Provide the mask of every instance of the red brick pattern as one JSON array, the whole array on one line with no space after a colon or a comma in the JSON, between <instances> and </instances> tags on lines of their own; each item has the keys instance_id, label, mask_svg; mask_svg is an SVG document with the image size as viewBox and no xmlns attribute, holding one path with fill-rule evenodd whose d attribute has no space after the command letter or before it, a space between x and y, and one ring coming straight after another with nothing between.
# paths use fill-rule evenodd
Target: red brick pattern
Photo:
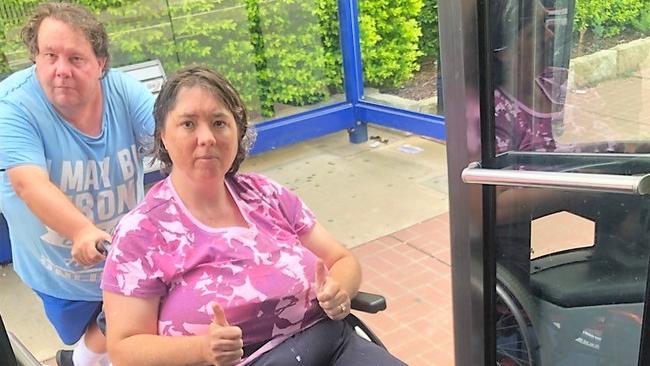
<instances>
[{"instance_id":1,"label":"red brick pattern","mask_svg":"<svg viewBox=\"0 0 650 366\"><path fill-rule=\"evenodd\" d=\"M378 314L367 314L355 312L380 338L392 353L411 366L454 366L450 247L448 214L444 214L352 249L362 264L364 275L362 290L382 294L387 299L387 310Z\"/></svg>"}]
</instances>

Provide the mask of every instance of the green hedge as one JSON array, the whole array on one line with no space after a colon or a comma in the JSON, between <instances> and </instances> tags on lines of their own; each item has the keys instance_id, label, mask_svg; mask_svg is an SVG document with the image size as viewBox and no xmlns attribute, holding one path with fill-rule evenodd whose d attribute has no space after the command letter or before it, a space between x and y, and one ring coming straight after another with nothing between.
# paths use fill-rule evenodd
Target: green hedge
<instances>
[{"instance_id":1,"label":"green hedge","mask_svg":"<svg viewBox=\"0 0 650 366\"><path fill-rule=\"evenodd\" d=\"M412 77L413 73L419 69L418 59L422 54L419 48L419 40L422 34L418 17L423 4L423 0L359 0L359 18L360 38L365 84L371 86L398 86ZM339 90L342 84L342 63L339 40L339 30L336 0L317 0L317 14L319 15L323 46L325 50L325 64L327 68L326 74L330 83L330 89Z\"/></svg>"},{"instance_id":2,"label":"green hedge","mask_svg":"<svg viewBox=\"0 0 650 366\"><path fill-rule=\"evenodd\" d=\"M76 0L97 12L105 23L110 34L115 67L156 58L161 60L167 73L172 73L182 65L193 63L205 64L225 74L242 93L243 97L253 112L272 117L276 103L299 105L316 103L342 91L343 75L339 35L337 0ZM395 87L410 79L421 63L437 58L439 50L437 0L359 0L360 38L366 86ZM611 37L632 26L642 31L650 31L650 2L646 0L576 0L574 31L582 35L589 32L601 37ZM9 19L1 13L11 14L26 13L39 0L3 0L0 12L0 73L10 71L8 61L27 58L23 45L18 40L19 26L25 19Z\"/></svg>"},{"instance_id":3,"label":"green hedge","mask_svg":"<svg viewBox=\"0 0 650 366\"><path fill-rule=\"evenodd\" d=\"M646 1L641 10L638 19L633 20L632 24L635 29L643 34L650 35L650 1Z\"/></svg>"},{"instance_id":4,"label":"green hedge","mask_svg":"<svg viewBox=\"0 0 650 366\"><path fill-rule=\"evenodd\" d=\"M339 38L337 0L300 1L296 0L184 0L172 2L161 0L77 0L97 12L105 23L110 36L114 67L155 58L160 59L167 73L173 73L179 66L191 63L207 64L225 74L242 93L245 100L253 111L268 116L274 114L274 103L301 105L316 103L342 90L342 66ZM417 58L422 55L418 45L421 33L417 17L423 5L423 0L362 0L359 5L362 49L366 84L376 86L394 86L407 81L418 68ZM22 52L22 47L13 29L11 40L0 39L3 53ZM34 6L36 0L9 0L18 4ZM0 57L0 72L8 67Z\"/></svg>"},{"instance_id":5,"label":"green hedge","mask_svg":"<svg viewBox=\"0 0 650 366\"><path fill-rule=\"evenodd\" d=\"M164 1L133 1L120 7L106 10L101 15L107 26L111 39L111 50L114 57L114 65L119 66L156 58L160 59L167 74L171 74L181 66L191 64L204 64L224 74L242 93L242 97L253 111L259 111L260 107L257 83L255 76L254 51L249 36L246 6L225 6L219 2L204 0L184 0L167 7Z\"/></svg>"},{"instance_id":6,"label":"green hedge","mask_svg":"<svg viewBox=\"0 0 650 366\"><path fill-rule=\"evenodd\" d=\"M343 89L343 74L342 57L339 38L339 20L337 2L336 0L316 0L316 5L314 11L318 18L322 44L324 52L325 76L328 82L328 87L331 93L341 93Z\"/></svg>"},{"instance_id":7,"label":"green hedge","mask_svg":"<svg viewBox=\"0 0 650 366\"><path fill-rule=\"evenodd\" d=\"M422 53L422 58L424 62L434 60L438 58L439 54L438 4L438 0L424 0L423 6L417 18L422 32L422 36L419 42L419 47Z\"/></svg>"},{"instance_id":8,"label":"green hedge","mask_svg":"<svg viewBox=\"0 0 650 366\"><path fill-rule=\"evenodd\" d=\"M275 103L298 105L312 104L323 100L331 93L340 92L343 79L338 27L337 0L317 0L313 1L279 0L266 1L248 0L237 2L191 1L186 0L170 7L169 14L161 2L132 2L106 12L114 18L107 17L116 63L127 64L156 57L160 59L169 74L182 64L201 63L213 67L226 75L241 92L249 107L263 116L273 116ZM368 85L397 85L409 79L418 67L420 29L416 19L422 4L422 0L401 0L396 4L381 0L364 0L361 4L361 39L364 64L364 77ZM147 14L147 18L135 18L135 14Z\"/></svg>"},{"instance_id":9,"label":"green hedge","mask_svg":"<svg viewBox=\"0 0 650 366\"><path fill-rule=\"evenodd\" d=\"M264 97L265 115L269 115L271 103L275 102L300 106L319 102L327 96L327 84L325 56L320 37L320 28L315 3L308 1L284 0L259 1L255 0L247 0L249 11L249 21L253 27L250 32L255 51L255 63L257 67L258 79Z\"/></svg>"},{"instance_id":10,"label":"green hedge","mask_svg":"<svg viewBox=\"0 0 650 366\"><path fill-rule=\"evenodd\" d=\"M412 77L413 73L419 69L418 59L422 54L418 47L421 29L417 19L423 4L423 0L361 0L359 4L361 45L365 82L370 85L385 86L398 86Z\"/></svg>"},{"instance_id":11,"label":"green hedge","mask_svg":"<svg viewBox=\"0 0 650 366\"><path fill-rule=\"evenodd\" d=\"M592 32L596 37L605 38L615 36L621 33L621 31L632 26L632 24L640 18L642 8L648 4L648 0L576 0L575 16L574 23L574 30L582 35L587 32Z\"/></svg>"}]
</instances>

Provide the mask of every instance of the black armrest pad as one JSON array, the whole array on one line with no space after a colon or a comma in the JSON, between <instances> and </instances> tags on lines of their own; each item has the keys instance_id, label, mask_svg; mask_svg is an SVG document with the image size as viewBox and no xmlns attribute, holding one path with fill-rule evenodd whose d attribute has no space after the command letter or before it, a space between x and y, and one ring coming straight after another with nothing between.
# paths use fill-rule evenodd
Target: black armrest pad
<instances>
[{"instance_id":1,"label":"black armrest pad","mask_svg":"<svg viewBox=\"0 0 650 366\"><path fill-rule=\"evenodd\" d=\"M351 302L352 309L361 311L369 313L376 313L382 311L386 309L386 302L385 298L381 295L363 292L359 291L356 296Z\"/></svg>"}]
</instances>

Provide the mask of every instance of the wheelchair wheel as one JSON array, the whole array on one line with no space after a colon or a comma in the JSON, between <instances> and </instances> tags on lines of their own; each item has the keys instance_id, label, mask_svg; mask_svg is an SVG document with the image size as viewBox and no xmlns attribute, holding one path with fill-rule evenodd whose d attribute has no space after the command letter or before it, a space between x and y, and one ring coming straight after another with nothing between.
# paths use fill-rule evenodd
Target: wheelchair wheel
<instances>
[{"instance_id":1,"label":"wheelchair wheel","mask_svg":"<svg viewBox=\"0 0 650 366\"><path fill-rule=\"evenodd\" d=\"M496 292L497 296L495 309L496 313L497 366L539 366L538 355L538 343L529 314L533 312L532 299L530 293L520 282L520 281L503 267L498 266Z\"/></svg>"}]
</instances>

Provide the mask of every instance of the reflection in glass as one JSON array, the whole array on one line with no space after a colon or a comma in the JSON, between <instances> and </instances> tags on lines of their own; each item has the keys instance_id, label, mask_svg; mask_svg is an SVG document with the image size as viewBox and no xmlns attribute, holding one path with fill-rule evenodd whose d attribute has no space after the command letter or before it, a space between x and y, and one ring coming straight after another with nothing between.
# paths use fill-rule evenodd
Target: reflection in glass
<instances>
[{"instance_id":1,"label":"reflection in glass","mask_svg":"<svg viewBox=\"0 0 650 366\"><path fill-rule=\"evenodd\" d=\"M342 74L336 72L342 70L329 62L333 57L326 52L341 52L338 48L327 48L327 44L334 42L338 45L338 17L326 19L322 16L336 14L336 3L332 2L326 9L319 9L319 2L314 0L298 1L284 0L249 2L249 16L260 37L252 37L256 50L257 66L265 67L265 72L257 74L264 94L262 100L266 111L283 114L299 111L302 106L316 105L327 100L330 96L330 90L337 92L336 100L343 100L342 90L337 90L338 85L342 85ZM338 74L338 79L332 79L332 74Z\"/></svg>"},{"instance_id":2,"label":"reflection in glass","mask_svg":"<svg viewBox=\"0 0 650 366\"><path fill-rule=\"evenodd\" d=\"M496 187L497 302L496 307L497 363L501 365L603 365L620 366L637 364L650 248L650 201L644 197L620 194L509 187ZM572 56L575 3L571 0L492 0L490 6L495 118L495 142L498 168L630 175L645 174L650 170L650 124L648 119L650 54L632 51L635 43L594 55ZM609 66L599 63L609 56Z\"/></svg>"},{"instance_id":3,"label":"reflection in glass","mask_svg":"<svg viewBox=\"0 0 650 366\"><path fill-rule=\"evenodd\" d=\"M555 57L556 44L561 50L566 46L566 42L556 42L555 32L566 34L558 25L562 23L554 19L553 26L548 25L552 15L568 13L546 7L538 0L526 1L500 0L491 3L492 19L496 20L492 27L491 37L493 62L492 76L495 89L494 96L497 152L501 153L509 150L526 151L554 151L557 147L554 135L554 126L562 123L568 73L566 62Z\"/></svg>"},{"instance_id":4,"label":"reflection in glass","mask_svg":"<svg viewBox=\"0 0 650 366\"><path fill-rule=\"evenodd\" d=\"M575 54L577 47L571 40L579 40L582 32L573 25L574 20L584 22L585 14L579 19L575 14L576 9L574 0L498 0L491 3L493 23L491 36L493 61L492 76L495 86L496 144L498 153L509 151L584 152L584 145L592 145L596 142L605 142L611 146L603 146L605 151L614 151L616 144L632 140L637 141L650 139L650 122L647 118L650 106L649 72L650 56L644 42L635 39L611 48L596 49L592 54ZM608 18L601 21L607 24Z\"/></svg>"},{"instance_id":5,"label":"reflection in glass","mask_svg":"<svg viewBox=\"0 0 650 366\"><path fill-rule=\"evenodd\" d=\"M438 25L438 0L409 1L401 0L388 2L384 1L369 0L359 2L360 32L361 51L363 63L364 99L368 101L417 112L438 115L442 115L442 88L440 76Z\"/></svg>"},{"instance_id":6,"label":"reflection in glass","mask_svg":"<svg viewBox=\"0 0 650 366\"><path fill-rule=\"evenodd\" d=\"M650 201L629 195L600 193L586 193L520 188L515 200L498 199L496 236L498 260L497 338L497 355L502 365L636 365L638 357L648 261L648 243L650 239ZM535 227L538 220L549 220L543 225Z\"/></svg>"}]
</instances>

